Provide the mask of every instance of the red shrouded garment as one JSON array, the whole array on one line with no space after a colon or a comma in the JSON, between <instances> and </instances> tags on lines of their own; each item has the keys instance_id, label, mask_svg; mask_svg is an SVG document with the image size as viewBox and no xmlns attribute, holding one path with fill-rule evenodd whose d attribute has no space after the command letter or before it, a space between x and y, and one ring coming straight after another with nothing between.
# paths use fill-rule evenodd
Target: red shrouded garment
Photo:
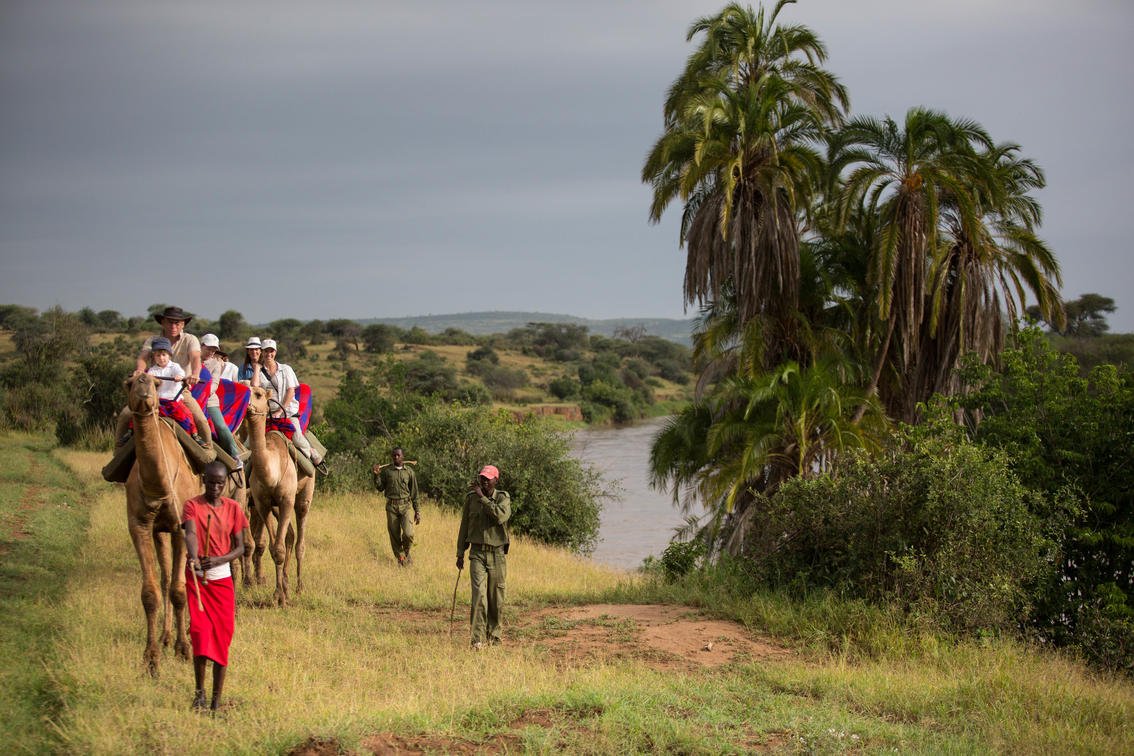
<instances>
[{"instance_id":1,"label":"red shrouded garment","mask_svg":"<svg viewBox=\"0 0 1134 756\"><path fill-rule=\"evenodd\" d=\"M190 636L194 656L204 656L222 665L228 665L228 653L235 627L235 592L231 576L194 581L187 565L187 588L190 619ZM197 536L199 556L221 556L232 550L233 537L249 524L238 502L223 496L216 507L209 505L202 495L185 501L182 522L193 522ZM197 608L198 587L203 608L203 612Z\"/></svg>"}]
</instances>

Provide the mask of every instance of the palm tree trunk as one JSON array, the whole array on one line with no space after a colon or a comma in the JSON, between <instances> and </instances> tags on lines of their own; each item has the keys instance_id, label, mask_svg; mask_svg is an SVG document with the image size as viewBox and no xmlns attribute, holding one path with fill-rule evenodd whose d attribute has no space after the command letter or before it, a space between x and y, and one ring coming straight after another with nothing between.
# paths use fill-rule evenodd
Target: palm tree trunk
<instances>
[{"instance_id":1,"label":"palm tree trunk","mask_svg":"<svg viewBox=\"0 0 1134 756\"><path fill-rule=\"evenodd\" d=\"M873 372L871 381L865 394L868 399L876 395L882 372L888 355L889 348L896 325L896 318L891 312L887 333L881 346ZM860 422L866 412L867 406L864 402L857 407L851 421L856 424Z\"/></svg>"}]
</instances>

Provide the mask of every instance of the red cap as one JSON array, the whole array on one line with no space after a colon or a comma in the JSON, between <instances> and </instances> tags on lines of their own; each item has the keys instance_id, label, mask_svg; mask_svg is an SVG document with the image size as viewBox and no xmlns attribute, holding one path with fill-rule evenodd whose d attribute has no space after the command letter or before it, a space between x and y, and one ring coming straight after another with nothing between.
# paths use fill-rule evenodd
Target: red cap
<instances>
[{"instance_id":1,"label":"red cap","mask_svg":"<svg viewBox=\"0 0 1134 756\"><path fill-rule=\"evenodd\" d=\"M494 466L490 465L486 465L479 471L478 475L491 480L497 480L500 476L499 470Z\"/></svg>"}]
</instances>

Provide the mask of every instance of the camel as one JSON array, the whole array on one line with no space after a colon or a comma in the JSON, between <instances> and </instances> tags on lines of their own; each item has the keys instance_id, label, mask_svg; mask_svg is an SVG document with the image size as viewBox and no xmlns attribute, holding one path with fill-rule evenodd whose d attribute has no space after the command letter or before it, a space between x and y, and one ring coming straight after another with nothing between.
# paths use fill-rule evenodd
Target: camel
<instances>
[{"instance_id":1,"label":"camel","mask_svg":"<svg viewBox=\"0 0 1134 756\"><path fill-rule=\"evenodd\" d=\"M168 646L172 638L176 655L188 661L191 655L185 629L186 588L185 581L185 546L181 526L182 502L201 493L202 487L172 429L159 419L158 380L144 373L126 383L129 407L133 416L136 461L125 483L128 528L142 571L141 601L146 615L147 636L144 660L151 675L157 677L160 652L157 637L157 620L159 608L165 610L160 646ZM157 576L159 567L161 572L160 593Z\"/></svg>"},{"instance_id":2,"label":"camel","mask_svg":"<svg viewBox=\"0 0 1134 756\"><path fill-rule=\"evenodd\" d=\"M275 532L271 534L270 552L276 567L276 582L275 599L279 607L286 607L289 598L287 568L293 547L296 561L296 594L302 591L301 567L305 549L305 522L313 496L315 480L299 471L287 448L286 439L279 433L266 433L269 392L261 387L253 387L245 420L248 430L248 442L251 453L251 472L249 478L250 499L254 504L256 517L252 519L253 536L256 546L253 559L257 582L262 584L261 559L265 548L263 532L266 525L270 531L269 515L274 515L277 525ZM294 515L294 531L291 526Z\"/></svg>"}]
</instances>

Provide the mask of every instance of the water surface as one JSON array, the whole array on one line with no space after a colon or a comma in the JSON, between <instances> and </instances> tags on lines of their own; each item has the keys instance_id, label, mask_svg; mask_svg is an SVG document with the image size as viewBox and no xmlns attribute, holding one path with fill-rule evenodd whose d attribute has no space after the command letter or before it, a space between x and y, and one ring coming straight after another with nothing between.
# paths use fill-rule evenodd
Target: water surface
<instances>
[{"instance_id":1,"label":"water surface","mask_svg":"<svg viewBox=\"0 0 1134 756\"><path fill-rule=\"evenodd\" d=\"M572 450L574 456L600 470L607 481L616 481L621 488L621 501L605 501L600 524L600 540L591 558L602 563L625 568L637 568L646 556L659 555L668 543L675 529L684 523L684 517L673 507L670 493L651 490L648 481L648 459L653 438L665 422L664 417L629 427L584 429L575 432Z\"/></svg>"}]
</instances>

